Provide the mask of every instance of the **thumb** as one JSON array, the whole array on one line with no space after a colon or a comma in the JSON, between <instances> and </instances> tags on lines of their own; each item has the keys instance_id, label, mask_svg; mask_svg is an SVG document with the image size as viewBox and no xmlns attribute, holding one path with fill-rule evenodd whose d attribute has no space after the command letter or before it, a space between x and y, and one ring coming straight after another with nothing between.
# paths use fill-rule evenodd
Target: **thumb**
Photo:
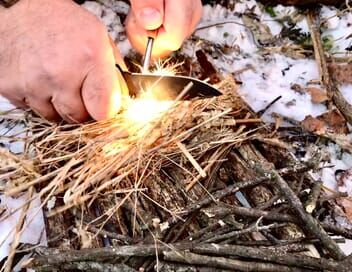
<instances>
[{"instance_id":1,"label":"thumb","mask_svg":"<svg viewBox=\"0 0 352 272\"><path fill-rule=\"evenodd\" d=\"M163 24L164 14L164 0L131 0L131 5L133 14L134 14L138 24L142 27L147 30L154 30L159 28Z\"/></svg>"},{"instance_id":2,"label":"thumb","mask_svg":"<svg viewBox=\"0 0 352 272\"><path fill-rule=\"evenodd\" d=\"M82 96L83 102L88 112L93 119L97 120L101 120L111 118L120 110L122 101L122 94L124 86L124 82L122 76L116 70L114 64L110 65L106 64L100 64L92 68L88 73L83 83L82 88Z\"/></svg>"}]
</instances>

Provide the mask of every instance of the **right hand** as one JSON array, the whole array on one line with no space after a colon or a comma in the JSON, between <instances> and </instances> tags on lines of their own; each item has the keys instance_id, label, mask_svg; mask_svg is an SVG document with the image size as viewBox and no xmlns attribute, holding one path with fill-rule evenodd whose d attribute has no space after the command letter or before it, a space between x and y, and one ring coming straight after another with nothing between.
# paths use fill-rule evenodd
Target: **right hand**
<instances>
[{"instance_id":1,"label":"right hand","mask_svg":"<svg viewBox=\"0 0 352 272\"><path fill-rule=\"evenodd\" d=\"M126 88L122 77L115 68L115 62L124 67L123 61L118 51L110 40L105 27L97 18L71 0L22 0L8 9L0 9L0 93L18 106L29 107L40 116L50 120L58 120L62 118L68 122L81 122L86 120L90 117L99 120L111 117L120 109L122 89Z\"/></svg>"}]
</instances>

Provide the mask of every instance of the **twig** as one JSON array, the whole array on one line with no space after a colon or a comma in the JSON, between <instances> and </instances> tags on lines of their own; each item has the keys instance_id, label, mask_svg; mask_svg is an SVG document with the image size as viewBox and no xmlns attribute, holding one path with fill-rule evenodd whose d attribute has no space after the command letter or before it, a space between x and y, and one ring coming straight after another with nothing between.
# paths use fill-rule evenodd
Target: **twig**
<instances>
[{"instance_id":1,"label":"twig","mask_svg":"<svg viewBox=\"0 0 352 272\"><path fill-rule=\"evenodd\" d=\"M322 187L322 183L319 181L317 181L313 186L313 187L309 196L308 195L308 199L305 204L305 211L311 214L315 209L317 204L317 201L321 192Z\"/></svg>"},{"instance_id":2,"label":"twig","mask_svg":"<svg viewBox=\"0 0 352 272\"><path fill-rule=\"evenodd\" d=\"M269 225L259 226L253 225L247 228L240 230L231 231L231 232L220 235L217 235L203 242L208 243L214 243L219 242L225 240L224 243L227 244L231 243L234 239L236 239L241 235L254 232L256 231L267 230L275 228L279 228L285 225L286 224L282 224L274 223Z\"/></svg>"},{"instance_id":3,"label":"twig","mask_svg":"<svg viewBox=\"0 0 352 272\"><path fill-rule=\"evenodd\" d=\"M258 271L283 272L289 272L308 271L306 270L302 270L298 268L268 263L251 261L242 261L228 258L207 256L197 254L186 251L169 251L164 253L164 259L169 261L178 262L195 265L199 265L217 268L230 269L234 271L253 271L260 272Z\"/></svg>"},{"instance_id":4,"label":"twig","mask_svg":"<svg viewBox=\"0 0 352 272\"><path fill-rule=\"evenodd\" d=\"M247 181L236 184L230 185L225 188L214 193L211 197L209 196L197 202L190 204L187 209L184 210L178 213L180 214L178 215L187 216L195 211L200 209L205 206L211 204L214 200L218 201L230 195L231 195L240 190L248 187L252 187L269 180L272 176L264 176L262 177L256 178L250 181ZM312 164L298 164L290 167L284 168L279 170L279 174L286 175L294 173L299 173L304 172L316 166ZM168 219L168 223L171 225L176 223L175 218L173 217Z\"/></svg>"},{"instance_id":5,"label":"twig","mask_svg":"<svg viewBox=\"0 0 352 272\"><path fill-rule=\"evenodd\" d=\"M340 91L337 86L334 80L331 76L329 72L327 63L322 43L320 33L320 29L317 25L315 11L310 11L308 14L307 19L310 30L312 40L313 44L315 57L318 64L321 78L323 84L326 88L328 93L332 98L336 106L350 124L352 125L352 105L349 104Z\"/></svg>"},{"instance_id":6,"label":"twig","mask_svg":"<svg viewBox=\"0 0 352 272\"><path fill-rule=\"evenodd\" d=\"M37 268L36 269L37 272L47 272L68 270L71 271L81 271L102 272L136 272L136 270L130 267L125 264L112 264L95 262L91 261L86 261L88 262L76 262L60 264L59 266L47 265L42 266Z\"/></svg>"},{"instance_id":7,"label":"twig","mask_svg":"<svg viewBox=\"0 0 352 272\"><path fill-rule=\"evenodd\" d=\"M233 245L204 244L195 246L192 250L192 252L209 255L232 256L241 257L260 260L263 261L267 261L285 265L290 266L306 267L313 268L321 270L325 270L338 271L340 266L340 262L332 261L327 259L321 258L320 259L296 254L282 254L282 250L272 249L265 249Z\"/></svg>"},{"instance_id":8,"label":"twig","mask_svg":"<svg viewBox=\"0 0 352 272\"><path fill-rule=\"evenodd\" d=\"M279 175L277 171L272 170L270 174L272 175L272 182L276 184L279 188L282 194L288 201L297 215L300 221L302 221L303 225L302 227L318 238L333 257L339 260L344 259L345 255L339 247L312 216L310 214L306 213L300 200L295 194L292 189L288 186L287 182Z\"/></svg>"},{"instance_id":9,"label":"twig","mask_svg":"<svg viewBox=\"0 0 352 272\"><path fill-rule=\"evenodd\" d=\"M299 219L289 214L286 214L269 211L265 211L253 208L240 207L236 206L229 207L218 209L218 213L215 208L210 211L215 214L213 216L224 217L230 214L235 214L245 216L243 217L258 218L263 217L263 219L279 222L287 222L294 223L301 226ZM352 239L352 229L347 229L340 227L335 224L332 224L324 222L318 222L325 231L330 232L336 235L339 235L348 239Z\"/></svg>"}]
</instances>

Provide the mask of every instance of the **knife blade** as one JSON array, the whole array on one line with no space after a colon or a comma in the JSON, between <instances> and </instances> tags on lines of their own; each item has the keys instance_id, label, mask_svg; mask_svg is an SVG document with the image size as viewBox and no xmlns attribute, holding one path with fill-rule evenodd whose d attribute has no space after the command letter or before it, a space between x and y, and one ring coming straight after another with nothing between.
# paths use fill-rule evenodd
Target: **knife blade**
<instances>
[{"instance_id":1,"label":"knife blade","mask_svg":"<svg viewBox=\"0 0 352 272\"><path fill-rule=\"evenodd\" d=\"M152 93L153 97L158 100L167 100L172 101L179 97L179 96L187 85L191 82L192 84L188 91L180 100L190 100L194 98L206 98L223 95L223 94L212 86L204 82L197 79L185 76L160 75L149 74L131 73L127 71L122 71L120 67L120 72L121 72L126 82L131 97L136 97L140 96L143 92L147 91Z\"/></svg>"}]
</instances>

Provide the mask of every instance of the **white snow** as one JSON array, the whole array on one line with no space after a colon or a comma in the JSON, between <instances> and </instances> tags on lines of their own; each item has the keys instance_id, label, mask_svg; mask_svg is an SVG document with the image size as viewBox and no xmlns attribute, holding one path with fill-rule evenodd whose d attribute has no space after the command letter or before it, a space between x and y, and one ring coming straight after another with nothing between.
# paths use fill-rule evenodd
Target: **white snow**
<instances>
[{"instance_id":1,"label":"white snow","mask_svg":"<svg viewBox=\"0 0 352 272\"><path fill-rule=\"evenodd\" d=\"M339 14L337 9L333 7L326 7L324 6L321 11L322 16L325 18L329 18L325 23L325 28L323 28L323 37L328 35L332 37L334 41L334 46L332 52L340 56L352 56L352 51L347 52L346 50L349 46L352 50L352 12L347 12L342 15Z\"/></svg>"},{"instance_id":2,"label":"white snow","mask_svg":"<svg viewBox=\"0 0 352 272\"><path fill-rule=\"evenodd\" d=\"M340 90L343 95L350 104L352 104L352 84L344 84L340 86Z\"/></svg>"},{"instance_id":3,"label":"white snow","mask_svg":"<svg viewBox=\"0 0 352 272\"><path fill-rule=\"evenodd\" d=\"M22 206L27 202L28 196L25 194L20 197L16 198L8 197L0 194L0 206L5 209L5 212L1 214L0 221L0 261L8 255L11 244L15 233L15 229L18 221L21 215L22 209L17 210L15 213L12 212ZM31 203L29 208L25 222L25 228L21 236L20 241L22 243L27 243L35 245L38 244L45 246L47 244L46 240L46 236L44 226L44 220L42 211L40 207L40 198L35 198ZM12 215L8 216L10 213L14 213Z\"/></svg>"}]
</instances>

